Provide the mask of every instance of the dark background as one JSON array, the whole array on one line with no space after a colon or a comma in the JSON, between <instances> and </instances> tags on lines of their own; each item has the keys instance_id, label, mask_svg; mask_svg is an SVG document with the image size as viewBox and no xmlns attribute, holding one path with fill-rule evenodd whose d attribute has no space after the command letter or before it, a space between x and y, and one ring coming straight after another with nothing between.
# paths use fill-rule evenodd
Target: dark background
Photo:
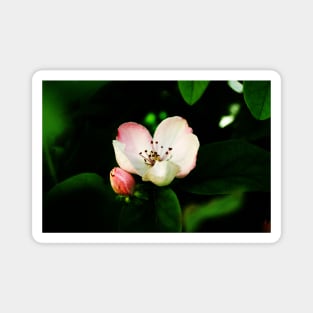
<instances>
[{"instance_id":1,"label":"dark background","mask_svg":"<svg viewBox=\"0 0 313 313\"><path fill-rule=\"evenodd\" d=\"M177 81L125 81L103 82L81 82L45 81L43 87L43 232L116 232L121 203L109 186L109 172L116 165L112 142L115 138L118 126L124 122L133 121L143 124L153 133L154 128L161 120L159 114L164 111L168 117L178 115L187 119L188 123L198 137L201 145L208 143L238 138L248 141L270 152L270 120L260 121L255 119L247 108L242 93L237 93L229 87L226 81L211 81L203 96L192 106L185 102L179 92ZM197 231L203 232L260 232L269 230L270 220L270 192L247 192L241 209L235 213L205 221ZM74 190L70 189L66 194L57 185L75 175L88 172L98 174L102 179L104 190L99 190L98 185L80 186ZM174 188L183 210L189 203L198 203L215 197L196 195ZM234 122L225 128L218 127L221 116L229 114L229 106L234 103L240 104L240 110ZM149 124L144 121L148 113L154 113L156 117L155 123Z\"/></svg>"}]
</instances>

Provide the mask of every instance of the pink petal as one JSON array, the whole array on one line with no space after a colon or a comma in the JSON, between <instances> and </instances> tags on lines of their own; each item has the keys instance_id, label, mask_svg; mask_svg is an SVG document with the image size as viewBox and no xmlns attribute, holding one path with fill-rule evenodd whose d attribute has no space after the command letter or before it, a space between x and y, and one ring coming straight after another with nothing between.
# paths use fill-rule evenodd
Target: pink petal
<instances>
[{"instance_id":1,"label":"pink petal","mask_svg":"<svg viewBox=\"0 0 313 313\"><path fill-rule=\"evenodd\" d=\"M139 155L140 152L144 152L144 150L151 151L151 144L152 138L148 130L143 126L137 123L133 122L128 122L121 125L118 129L118 134L116 138L121 143L125 144L125 154L132 153Z\"/></svg>"},{"instance_id":2,"label":"pink petal","mask_svg":"<svg viewBox=\"0 0 313 313\"><path fill-rule=\"evenodd\" d=\"M145 154L144 150L150 151L152 138L148 130L143 126L137 123L133 122L128 122L121 125L118 129L118 134L116 138L113 142L114 149L117 162L120 167L125 170L131 173L137 174L141 176L144 174L148 167L145 163L143 157L139 153L141 152Z\"/></svg>"},{"instance_id":3,"label":"pink petal","mask_svg":"<svg viewBox=\"0 0 313 313\"><path fill-rule=\"evenodd\" d=\"M184 136L181 136L180 140L174 143L172 148L171 155L171 162L172 162L179 166L179 171L176 176L178 178L182 178L189 174L190 171L194 168L196 164L196 160L199 147L199 141L196 135L192 134L188 134Z\"/></svg>"},{"instance_id":4,"label":"pink petal","mask_svg":"<svg viewBox=\"0 0 313 313\"><path fill-rule=\"evenodd\" d=\"M186 120L178 116L173 116L175 117L170 117L162 121L158 126L155 132L154 137L154 142L158 141L157 142L164 147L164 151L169 148L173 146L175 142L179 141L182 136L192 133L192 129L188 126L188 124Z\"/></svg>"}]
</instances>

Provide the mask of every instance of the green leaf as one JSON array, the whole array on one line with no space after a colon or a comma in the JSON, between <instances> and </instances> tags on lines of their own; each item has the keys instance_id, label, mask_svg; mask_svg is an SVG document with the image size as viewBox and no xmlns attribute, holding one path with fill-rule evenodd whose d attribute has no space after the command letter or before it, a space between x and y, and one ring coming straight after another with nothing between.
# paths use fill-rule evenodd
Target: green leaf
<instances>
[{"instance_id":1,"label":"green leaf","mask_svg":"<svg viewBox=\"0 0 313 313\"><path fill-rule=\"evenodd\" d=\"M255 118L259 120L264 120L270 118L271 114L271 85L270 81L244 81L243 87L243 92L245 101L250 111Z\"/></svg>"},{"instance_id":2,"label":"green leaf","mask_svg":"<svg viewBox=\"0 0 313 313\"><path fill-rule=\"evenodd\" d=\"M209 81L178 81L178 87L181 94L183 98L187 104L192 105L196 103L201 97L207 88L209 83Z\"/></svg>"},{"instance_id":3,"label":"green leaf","mask_svg":"<svg viewBox=\"0 0 313 313\"><path fill-rule=\"evenodd\" d=\"M176 195L174 191L166 187L162 188L153 186L153 187L149 189L148 199L132 197L130 201L124 205L121 211L119 222L119 232L180 232L182 228L182 224L181 209ZM146 192L148 191L147 187Z\"/></svg>"},{"instance_id":4,"label":"green leaf","mask_svg":"<svg viewBox=\"0 0 313 313\"><path fill-rule=\"evenodd\" d=\"M228 141L218 142L201 146L198 153L196 168L185 178L180 181L177 179L177 184L184 190L192 193L205 195L220 194L227 194L239 189L243 191L270 191L270 153L262 149L245 141L237 140L230 140Z\"/></svg>"},{"instance_id":5,"label":"green leaf","mask_svg":"<svg viewBox=\"0 0 313 313\"><path fill-rule=\"evenodd\" d=\"M118 225L119 232L125 232L129 233L138 232L157 232L156 221L154 203L151 199L153 198L152 184L142 184L138 183L136 186L135 191L133 196L128 197L127 201L124 201L119 217L119 227ZM123 199L123 197L120 198Z\"/></svg>"},{"instance_id":6,"label":"green leaf","mask_svg":"<svg viewBox=\"0 0 313 313\"><path fill-rule=\"evenodd\" d=\"M174 191L169 188L166 187L162 188L155 188L154 198L158 227L161 232L180 232L182 229L182 223L181 208L177 197Z\"/></svg>"},{"instance_id":7,"label":"green leaf","mask_svg":"<svg viewBox=\"0 0 313 313\"><path fill-rule=\"evenodd\" d=\"M130 198L128 202L124 204L120 214L119 221L119 232L157 232L155 221L155 213L154 209L153 202L145 200L133 198Z\"/></svg>"},{"instance_id":8,"label":"green leaf","mask_svg":"<svg viewBox=\"0 0 313 313\"><path fill-rule=\"evenodd\" d=\"M243 192L236 192L236 193L219 198L216 198L208 202L201 204L193 204L187 207L184 212L184 227L187 232L192 232L196 231L203 222L208 219L221 217L235 212L241 208L243 200Z\"/></svg>"},{"instance_id":9,"label":"green leaf","mask_svg":"<svg viewBox=\"0 0 313 313\"><path fill-rule=\"evenodd\" d=\"M116 201L116 197L110 185L105 183L102 177L93 173L83 173L71 177L55 185L49 192L44 194L43 201L43 232L112 232L117 231L118 215L121 205L120 201Z\"/></svg>"}]
</instances>

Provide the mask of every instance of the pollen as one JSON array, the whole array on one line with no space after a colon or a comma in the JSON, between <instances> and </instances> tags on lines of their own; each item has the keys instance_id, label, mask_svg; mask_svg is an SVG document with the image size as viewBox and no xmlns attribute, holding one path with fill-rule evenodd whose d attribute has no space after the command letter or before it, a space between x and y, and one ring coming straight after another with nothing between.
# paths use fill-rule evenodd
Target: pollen
<instances>
[{"instance_id":1,"label":"pollen","mask_svg":"<svg viewBox=\"0 0 313 313\"><path fill-rule=\"evenodd\" d=\"M139 152L139 154L143 159L144 163L148 165L149 166L153 166L156 162L157 161L167 161L171 159L172 157L172 152L173 148L169 147L165 150L163 150L164 146L163 145L159 146L159 142L151 140L150 142L151 146L152 149L148 152L148 150L146 149L142 151Z\"/></svg>"}]
</instances>

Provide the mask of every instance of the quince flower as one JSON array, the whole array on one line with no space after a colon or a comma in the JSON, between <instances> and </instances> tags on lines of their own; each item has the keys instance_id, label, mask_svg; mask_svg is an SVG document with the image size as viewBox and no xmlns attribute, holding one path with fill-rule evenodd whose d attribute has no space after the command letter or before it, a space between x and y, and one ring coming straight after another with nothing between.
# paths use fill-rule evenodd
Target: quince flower
<instances>
[{"instance_id":1,"label":"quince flower","mask_svg":"<svg viewBox=\"0 0 313 313\"><path fill-rule=\"evenodd\" d=\"M140 175L143 181L150 181L158 186L165 186L171 183L175 177L182 178L189 174L196 164L197 153L199 148L199 142L197 136L192 133L192 128L189 127L186 120L178 116L167 118L160 123L156 129L153 138L145 127L135 122L128 122L119 126L116 140L113 140L113 144L116 160L119 166L127 172Z\"/></svg>"}]
</instances>

